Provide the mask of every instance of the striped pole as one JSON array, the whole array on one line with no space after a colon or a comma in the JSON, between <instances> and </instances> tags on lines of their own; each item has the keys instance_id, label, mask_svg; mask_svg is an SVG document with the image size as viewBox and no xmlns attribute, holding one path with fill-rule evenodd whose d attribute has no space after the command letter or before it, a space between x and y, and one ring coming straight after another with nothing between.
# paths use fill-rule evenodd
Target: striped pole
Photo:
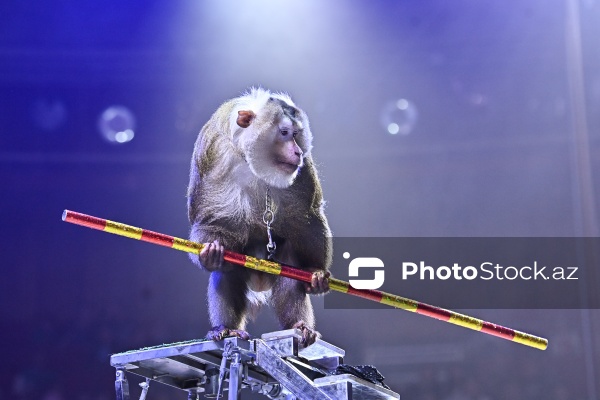
<instances>
[{"instance_id":1,"label":"striped pole","mask_svg":"<svg viewBox=\"0 0 600 400\"><path fill-rule=\"evenodd\" d=\"M539 337L448 310L433 306L396 295L376 290L361 290L353 288L349 283L335 278L329 277L329 286L331 290L349 294L404 310L413 312L515 342L542 350L546 350L548 343L547 339ZM199 254L205 245L186 240L104 219L71 211L65 210L62 216L63 221L143 241L195 254ZM275 262L261 259L225 250L224 255L225 260L237 265L271 274L282 276L309 283L312 279L312 273Z\"/></svg>"}]
</instances>

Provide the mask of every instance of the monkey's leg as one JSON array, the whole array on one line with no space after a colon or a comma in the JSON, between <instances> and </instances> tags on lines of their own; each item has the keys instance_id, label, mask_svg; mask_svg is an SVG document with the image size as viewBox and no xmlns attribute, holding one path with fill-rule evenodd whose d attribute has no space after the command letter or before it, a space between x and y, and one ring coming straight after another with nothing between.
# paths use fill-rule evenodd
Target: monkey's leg
<instances>
[{"instance_id":1,"label":"monkey's leg","mask_svg":"<svg viewBox=\"0 0 600 400\"><path fill-rule=\"evenodd\" d=\"M237 336L243 339L249 339L249 335L244 329L247 321L248 307L248 302L246 296L247 287L246 282L246 272L238 270L234 272L228 272L216 271L212 272L209 279L208 296L209 315L211 323L213 327L207 334L207 338L218 341L228 336Z\"/></svg>"},{"instance_id":2,"label":"monkey's leg","mask_svg":"<svg viewBox=\"0 0 600 400\"><path fill-rule=\"evenodd\" d=\"M308 346L314 343L317 338L321 337L320 333L314 329L315 325L315 319L313 310L309 295L306 292L303 283L287 278L280 277L273 289L273 295L272 299L276 315L282 328L287 329L296 328L302 330L302 344Z\"/></svg>"}]
</instances>

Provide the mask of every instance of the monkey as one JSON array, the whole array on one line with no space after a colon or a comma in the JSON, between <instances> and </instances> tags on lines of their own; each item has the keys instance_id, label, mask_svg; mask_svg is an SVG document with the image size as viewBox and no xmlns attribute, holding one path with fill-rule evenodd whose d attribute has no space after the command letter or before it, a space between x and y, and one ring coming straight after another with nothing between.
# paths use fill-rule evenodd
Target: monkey
<instances>
[{"instance_id":1,"label":"monkey","mask_svg":"<svg viewBox=\"0 0 600 400\"><path fill-rule=\"evenodd\" d=\"M201 130L194 146L187 194L191 241L205 244L198 256L190 255L193 262L200 268L210 272L207 294L209 318L212 326L206 337L218 341L227 336L250 337L245 330L247 322L255 318L262 305L271 304L282 329L298 328L302 333L301 345L308 346L321 336L315 329L315 317L309 294L325 294L329 289L330 266L332 259L331 232L324 211L323 192L311 154L313 136L306 113L297 106L287 94L271 92L261 88L253 88L240 96L227 101L218 108ZM275 248L274 259L281 263L313 272L311 284L240 267L223 260L224 249L264 259L270 256L266 246L269 242L265 218L272 219L272 236Z\"/></svg>"}]
</instances>

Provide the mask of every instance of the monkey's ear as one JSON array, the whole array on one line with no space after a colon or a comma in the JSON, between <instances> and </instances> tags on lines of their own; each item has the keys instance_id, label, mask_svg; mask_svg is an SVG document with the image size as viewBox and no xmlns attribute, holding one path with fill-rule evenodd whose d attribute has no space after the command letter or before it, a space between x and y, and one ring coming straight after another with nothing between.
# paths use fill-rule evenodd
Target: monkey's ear
<instances>
[{"instance_id":1,"label":"monkey's ear","mask_svg":"<svg viewBox=\"0 0 600 400\"><path fill-rule=\"evenodd\" d=\"M254 112L250 110L240 110L242 111L238 111L238 117L236 123L237 121L238 126L242 127L243 128L247 128L251 123L255 117L256 116Z\"/></svg>"}]
</instances>

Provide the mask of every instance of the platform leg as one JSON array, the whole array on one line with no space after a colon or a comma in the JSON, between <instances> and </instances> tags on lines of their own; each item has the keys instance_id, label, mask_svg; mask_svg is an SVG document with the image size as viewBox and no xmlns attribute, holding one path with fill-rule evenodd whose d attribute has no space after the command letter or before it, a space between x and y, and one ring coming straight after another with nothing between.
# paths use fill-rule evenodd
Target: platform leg
<instances>
[{"instance_id":1,"label":"platform leg","mask_svg":"<svg viewBox=\"0 0 600 400\"><path fill-rule=\"evenodd\" d=\"M212 398L216 398L219 388L219 372L220 374L219 368L207 368L205 372L205 376L206 380L203 385L204 389L204 397L208 399Z\"/></svg>"},{"instance_id":2,"label":"platform leg","mask_svg":"<svg viewBox=\"0 0 600 400\"><path fill-rule=\"evenodd\" d=\"M145 400L149 389L150 382L150 378L146 378L146 381L142 383L141 383L138 385L142 388L142 392L140 396L139 400Z\"/></svg>"},{"instance_id":3,"label":"platform leg","mask_svg":"<svg viewBox=\"0 0 600 400\"><path fill-rule=\"evenodd\" d=\"M239 400L241 392L242 370L241 356L239 352L233 352L232 359L230 364L229 381L229 387L228 400Z\"/></svg>"},{"instance_id":4,"label":"platform leg","mask_svg":"<svg viewBox=\"0 0 600 400\"><path fill-rule=\"evenodd\" d=\"M117 369L116 374L115 388L116 392L116 400L130 400L129 389L128 381L127 380L124 369Z\"/></svg>"}]
</instances>

